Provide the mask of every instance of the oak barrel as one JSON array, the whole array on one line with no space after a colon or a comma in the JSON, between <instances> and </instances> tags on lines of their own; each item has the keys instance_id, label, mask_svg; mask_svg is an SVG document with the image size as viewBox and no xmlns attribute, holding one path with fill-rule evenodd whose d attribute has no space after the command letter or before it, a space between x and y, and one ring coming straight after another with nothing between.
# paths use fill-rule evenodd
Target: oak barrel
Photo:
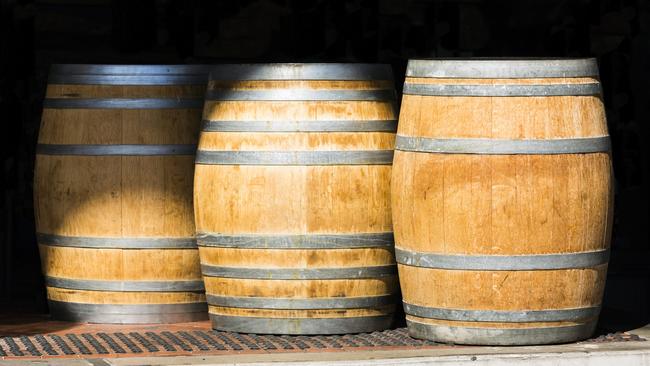
<instances>
[{"instance_id":1,"label":"oak barrel","mask_svg":"<svg viewBox=\"0 0 650 366\"><path fill-rule=\"evenodd\" d=\"M466 60L411 60L408 65L399 122L392 178L392 207L399 276L409 331L412 336L442 342L493 345L514 345L570 342L586 338L593 333L599 313L607 269L613 203L610 147L596 61L592 59L470 59Z\"/></svg>"},{"instance_id":2,"label":"oak barrel","mask_svg":"<svg viewBox=\"0 0 650 366\"><path fill-rule=\"evenodd\" d=\"M396 127L395 94L390 67L382 65L348 64L260 64L256 65L222 65L211 70L195 167L194 202L198 244L212 324L215 329L249 333L294 334L326 334L367 332L389 328L393 321L398 289L391 223L389 182Z\"/></svg>"},{"instance_id":3,"label":"oak barrel","mask_svg":"<svg viewBox=\"0 0 650 366\"><path fill-rule=\"evenodd\" d=\"M203 94L207 83L207 66L175 65L53 65L49 78L37 148L34 189L37 236L51 315L56 319L100 323L154 323L191 321L207 318L207 310L195 238L192 202L193 163L200 126Z\"/></svg>"}]
</instances>

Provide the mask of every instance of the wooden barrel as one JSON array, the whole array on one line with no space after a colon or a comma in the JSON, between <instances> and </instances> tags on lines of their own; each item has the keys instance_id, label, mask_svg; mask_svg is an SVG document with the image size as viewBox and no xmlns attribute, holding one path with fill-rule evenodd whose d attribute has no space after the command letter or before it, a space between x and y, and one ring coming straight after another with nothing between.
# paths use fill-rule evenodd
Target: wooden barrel
<instances>
[{"instance_id":1,"label":"wooden barrel","mask_svg":"<svg viewBox=\"0 0 650 366\"><path fill-rule=\"evenodd\" d=\"M207 81L207 66L53 65L49 79L37 149L34 188L37 235L51 314L55 319L102 323L149 323L189 321L207 318L204 291L194 233L192 198L193 163L201 118L202 99Z\"/></svg>"},{"instance_id":2,"label":"wooden barrel","mask_svg":"<svg viewBox=\"0 0 650 366\"><path fill-rule=\"evenodd\" d=\"M536 60L410 60L407 70L392 178L392 208L400 282L409 331L412 336L436 341L468 344L509 345L560 343L587 338L593 333L600 308L607 267L613 203L610 146L596 62L592 59Z\"/></svg>"},{"instance_id":3,"label":"wooden barrel","mask_svg":"<svg viewBox=\"0 0 650 366\"><path fill-rule=\"evenodd\" d=\"M223 65L212 70L204 110L204 119L196 158L194 200L198 242L211 320L215 329L249 333L294 334L327 334L366 332L390 328L396 306L398 286L391 225L389 185L396 126L395 95L390 67L382 65L339 64L268 64L264 65Z\"/></svg>"}]
</instances>

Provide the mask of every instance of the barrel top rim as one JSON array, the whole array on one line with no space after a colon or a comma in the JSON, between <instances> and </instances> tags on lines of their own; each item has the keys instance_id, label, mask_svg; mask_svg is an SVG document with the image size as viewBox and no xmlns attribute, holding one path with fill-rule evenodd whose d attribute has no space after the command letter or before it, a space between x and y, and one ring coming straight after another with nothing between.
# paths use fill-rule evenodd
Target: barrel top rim
<instances>
[{"instance_id":1,"label":"barrel top rim","mask_svg":"<svg viewBox=\"0 0 650 366\"><path fill-rule=\"evenodd\" d=\"M574 58L563 58L547 57L543 58L525 57L482 57L478 58L428 58L410 59L407 66L406 77L442 78L537 78L570 77L581 77L598 76L598 68L597 61L594 57Z\"/></svg>"},{"instance_id":2,"label":"barrel top rim","mask_svg":"<svg viewBox=\"0 0 650 366\"><path fill-rule=\"evenodd\" d=\"M394 80L390 64L372 63L334 63L258 63L224 64L213 65L210 71L209 81L256 80L390 80Z\"/></svg>"},{"instance_id":3,"label":"barrel top rim","mask_svg":"<svg viewBox=\"0 0 650 366\"><path fill-rule=\"evenodd\" d=\"M331 65L350 66L390 66L390 64L384 63L375 63L353 62L267 62L251 62L247 63L227 63L215 64L211 65L212 67L227 66L246 66L244 67L253 66L327 66Z\"/></svg>"},{"instance_id":4,"label":"barrel top rim","mask_svg":"<svg viewBox=\"0 0 650 366\"><path fill-rule=\"evenodd\" d=\"M207 64L82 64L72 63L70 64L58 63L56 64L51 64L50 70L50 74L79 75L207 75L213 65Z\"/></svg>"},{"instance_id":5,"label":"barrel top rim","mask_svg":"<svg viewBox=\"0 0 650 366\"><path fill-rule=\"evenodd\" d=\"M596 57L509 57L505 56L503 57L443 57L419 58L409 59L409 61L457 61L461 62L472 61L565 61L588 60L596 60Z\"/></svg>"}]
</instances>

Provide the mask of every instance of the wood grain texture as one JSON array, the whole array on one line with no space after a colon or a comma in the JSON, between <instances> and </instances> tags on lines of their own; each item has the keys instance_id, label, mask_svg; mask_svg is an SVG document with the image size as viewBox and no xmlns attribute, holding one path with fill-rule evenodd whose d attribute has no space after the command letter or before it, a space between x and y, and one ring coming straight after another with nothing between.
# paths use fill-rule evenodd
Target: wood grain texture
<instances>
[{"instance_id":1,"label":"wood grain texture","mask_svg":"<svg viewBox=\"0 0 650 366\"><path fill-rule=\"evenodd\" d=\"M196 165L195 175L198 182L195 186L195 213L197 230L230 234L258 234L355 233L392 232L389 194L390 166L262 166Z\"/></svg>"},{"instance_id":2,"label":"wood grain texture","mask_svg":"<svg viewBox=\"0 0 650 366\"><path fill-rule=\"evenodd\" d=\"M394 149L395 133L373 132L355 133L345 132L311 133L273 133L251 132L228 132L227 139L218 133L202 133L199 149L203 150L226 151L359 151L390 150Z\"/></svg>"},{"instance_id":3,"label":"wood grain texture","mask_svg":"<svg viewBox=\"0 0 650 366\"><path fill-rule=\"evenodd\" d=\"M384 248L333 249L318 250L314 249L256 249L222 248L200 247L199 251L202 264L231 267L268 268L334 268L378 266L394 263L394 251Z\"/></svg>"},{"instance_id":4,"label":"wood grain texture","mask_svg":"<svg viewBox=\"0 0 650 366\"><path fill-rule=\"evenodd\" d=\"M299 102L291 101L238 101L206 100L203 115L204 119L213 120L239 120L243 121L252 120L346 120L354 119L359 120L397 119L394 103L389 101L303 101Z\"/></svg>"},{"instance_id":5,"label":"wood grain texture","mask_svg":"<svg viewBox=\"0 0 650 366\"><path fill-rule=\"evenodd\" d=\"M133 238L192 238L195 233L192 204L193 156L85 156L37 155L34 185L35 212L37 232L65 236ZM161 144L197 144L201 113L201 109L60 109L46 108L43 112L38 142L42 144L133 144L138 145ZM42 269L46 276L85 280L149 280L168 281L201 279L197 249L103 249L60 247L40 243ZM206 86L165 85L160 86L81 85L48 85L46 98L84 99L89 98L202 98ZM70 290L48 287L48 298L55 301L106 304L127 304L204 302L204 295L188 292L154 293Z\"/></svg>"},{"instance_id":6,"label":"wood grain texture","mask_svg":"<svg viewBox=\"0 0 650 366\"><path fill-rule=\"evenodd\" d=\"M441 326L475 328L502 329L531 329L538 328L561 327L576 326L590 321L594 319L588 319L583 322L574 322L570 321L556 322L533 322L511 323L487 322L464 322L425 318L406 315L406 319L435 326Z\"/></svg>"},{"instance_id":7,"label":"wood grain texture","mask_svg":"<svg viewBox=\"0 0 650 366\"><path fill-rule=\"evenodd\" d=\"M37 155L35 178L35 208L39 232L68 236L133 237L194 237L193 211L191 198L193 166L193 156L71 156Z\"/></svg>"},{"instance_id":8,"label":"wood grain texture","mask_svg":"<svg viewBox=\"0 0 650 366\"><path fill-rule=\"evenodd\" d=\"M484 155L419 153L395 151L392 187L395 225L400 228L395 233L397 245L417 251L456 254L514 255L519 254L549 254L601 250L609 245L608 221L610 217L611 161L607 153L559 155Z\"/></svg>"},{"instance_id":9,"label":"wood grain texture","mask_svg":"<svg viewBox=\"0 0 650 366\"><path fill-rule=\"evenodd\" d=\"M87 85L65 84L48 84L46 92L47 98L203 98L205 91L205 85L110 85Z\"/></svg>"},{"instance_id":10,"label":"wood grain texture","mask_svg":"<svg viewBox=\"0 0 650 366\"><path fill-rule=\"evenodd\" d=\"M390 208L390 165L274 166L199 165L195 169L194 204L197 231L235 235L286 235L380 233L392 231ZM392 101L233 101L208 100L205 105L203 119L233 121L276 121L395 120L397 116ZM199 150L210 151L356 151L393 150L395 134L384 132L281 132L204 132L199 138ZM230 267L270 268L335 268L391 265L395 263L392 250L377 248L331 249L249 249L200 247L202 264ZM209 277L204 278L207 295L282 298L338 298L390 295L398 293L397 276L378 279L286 280L265 280ZM393 82L383 81L226 81L212 80L208 89L249 90L293 89L342 90L393 89ZM211 314L251 317L335 318L357 316L393 315L395 306L371 309L310 310L272 310L246 309L210 306Z\"/></svg>"},{"instance_id":11,"label":"wood grain texture","mask_svg":"<svg viewBox=\"0 0 650 366\"><path fill-rule=\"evenodd\" d=\"M540 155L487 155L427 153L396 151L391 182L392 207L396 246L410 251L451 255L525 255L585 252L607 249L610 241L613 200L612 195L611 156L607 153ZM603 104L600 96L503 97L423 96L404 94L397 135L428 138L535 139L551 139L608 136ZM605 264L591 268L529 271L480 271L435 269L398 265L401 288L405 302L430 308L511 311L568 309L597 306L601 303L607 268ZM599 82L595 78L487 79L406 78L406 83L451 85L566 84ZM530 328L584 324L594 319L585 319L575 322L501 323L495 322L468 322L421 318L408 315L409 319L425 324L477 328Z\"/></svg>"},{"instance_id":12,"label":"wood grain texture","mask_svg":"<svg viewBox=\"0 0 650 366\"><path fill-rule=\"evenodd\" d=\"M219 296L250 297L303 298L332 298L378 296L396 294L400 291L397 276L371 279L345 279L323 280L268 280L209 277L205 276L204 281L207 294Z\"/></svg>"},{"instance_id":13,"label":"wood grain texture","mask_svg":"<svg viewBox=\"0 0 650 366\"><path fill-rule=\"evenodd\" d=\"M196 250L182 249L149 249L143 250L135 249L103 249L62 247L39 245L42 267L46 275L63 278L90 280L160 280L171 281L194 280L202 278L198 264L198 254Z\"/></svg>"},{"instance_id":14,"label":"wood grain texture","mask_svg":"<svg viewBox=\"0 0 650 366\"><path fill-rule=\"evenodd\" d=\"M563 270L531 271L471 271L422 268L398 264L403 298L411 304L434 308L480 310L500 310L505 311L566 309L599 306L602 298L607 269L607 265L602 265L595 268Z\"/></svg>"},{"instance_id":15,"label":"wood grain texture","mask_svg":"<svg viewBox=\"0 0 650 366\"><path fill-rule=\"evenodd\" d=\"M52 287L47 286L48 299L56 301L67 302L90 304L122 304L126 305L131 304L153 304L198 303L205 302L205 294L201 293L183 292L122 292L100 291L75 290Z\"/></svg>"},{"instance_id":16,"label":"wood grain texture","mask_svg":"<svg viewBox=\"0 0 650 366\"><path fill-rule=\"evenodd\" d=\"M405 136L416 136L436 138L474 138L529 139L568 138L598 136L608 135L603 104L599 96L506 97L476 97L403 95L400 114L399 134ZM563 79L440 79L406 78L406 83L451 84L466 84L470 85L485 84L507 85L528 84L564 84ZM592 78L581 78L581 82L595 82Z\"/></svg>"},{"instance_id":17,"label":"wood grain texture","mask_svg":"<svg viewBox=\"0 0 650 366\"><path fill-rule=\"evenodd\" d=\"M211 314L220 315L246 317L257 318L255 317L268 318L336 318L359 317L384 316L394 313L395 309L395 305L374 308L352 309L324 309L302 310L277 310L261 309L239 308L225 307L209 305L209 311Z\"/></svg>"}]
</instances>

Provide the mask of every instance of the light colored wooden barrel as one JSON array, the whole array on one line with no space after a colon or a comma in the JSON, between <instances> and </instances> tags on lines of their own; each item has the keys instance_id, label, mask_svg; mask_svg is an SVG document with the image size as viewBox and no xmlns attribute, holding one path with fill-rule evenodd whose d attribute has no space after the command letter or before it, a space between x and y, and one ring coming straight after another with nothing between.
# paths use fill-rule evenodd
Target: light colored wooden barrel
<instances>
[{"instance_id":1,"label":"light colored wooden barrel","mask_svg":"<svg viewBox=\"0 0 650 366\"><path fill-rule=\"evenodd\" d=\"M468 344L509 345L559 343L587 338L593 333L600 308L607 267L613 202L610 148L596 62L592 59L567 59L563 60L413 60L409 62L401 110L392 178L392 208L400 282L409 331L412 336L436 341Z\"/></svg>"},{"instance_id":2,"label":"light colored wooden barrel","mask_svg":"<svg viewBox=\"0 0 650 366\"><path fill-rule=\"evenodd\" d=\"M389 185L396 126L395 95L390 67L381 65L335 64L269 64L265 65L223 65L212 70L204 112L204 120L196 159L194 199L197 236L211 319L214 329L250 333L295 334L327 334L366 332L389 328L393 321L398 289L391 223Z\"/></svg>"},{"instance_id":3,"label":"light colored wooden barrel","mask_svg":"<svg viewBox=\"0 0 650 366\"><path fill-rule=\"evenodd\" d=\"M37 235L51 314L55 319L102 323L153 323L191 321L207 318L205 298L194 232L192 196L193 161L200 127L202 99L207 81L207 67L201 66L54 65L51 69L37 148L34 190Z\"/></svg>"}]
</instances>

